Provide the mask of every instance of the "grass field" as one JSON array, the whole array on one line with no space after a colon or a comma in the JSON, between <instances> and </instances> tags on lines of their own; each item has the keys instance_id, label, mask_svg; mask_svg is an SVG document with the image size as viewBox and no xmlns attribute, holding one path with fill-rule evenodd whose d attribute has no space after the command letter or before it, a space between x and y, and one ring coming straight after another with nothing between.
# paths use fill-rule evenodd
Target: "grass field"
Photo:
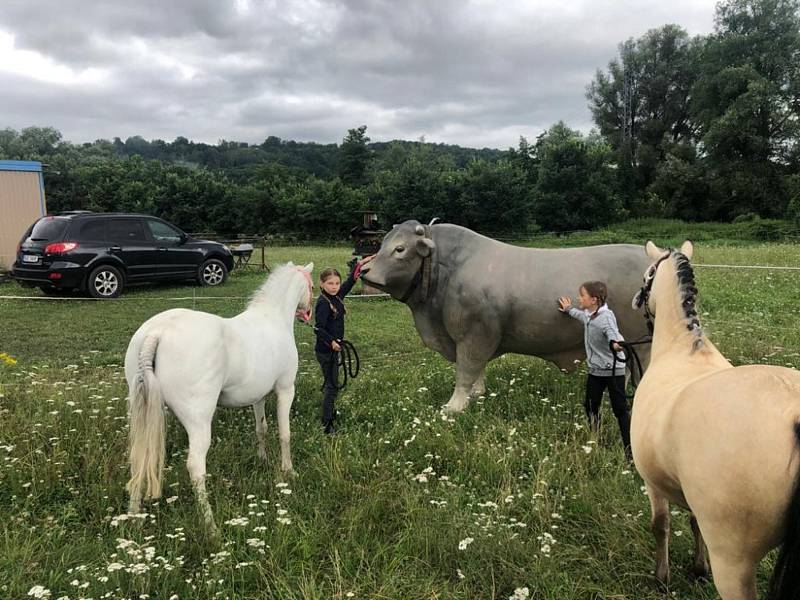
<instances>
[{"instance_id":1,"label":"grass field","mask_svg":"<svg viewBox=\"0 0 800 600\"><path fill-rule=\"evenodd\" d=\"M118 301L60 300L0 300L0 349L18 361L0 368L0 598L25 598L36 585L51 598L507 598L525 586L535 599L659 599L665 596L652 579L654 545L649 529L649 509L638 474L624 462L615 422L608 409L598 444L587 435L581 403L584 373L564 375L540 359L511 355L493 362L487 373L488 396L474 401L464 415L445 419L438 411L453 389L453 367L421 345L406 307L395 301L354 299L349 302L348 336L361 351L363 372L338 399L342 418L340 434L324 437L318 424L321 379L313 357L311 328L296 326L301 363L292 423L296 478L284 480L280 474L274 408L268 402L269 462L257 460L251 410L219 410L208 462L210 497L221 535L216 543L202 532L185 469L186 437L178 422L169 421L165 496L141 519L125 519L126 388L120 364L130 335L145 319L162 310L183 305L230 317L243 309L247 295L263 281L264 274L253 271L233 274L229 285L214 290L183 286L133 287ZM800 329L796 324L799 271L697 267L701 319L710 337L735 364L766 363L800 367ZM694 263L800 267L800 245L715 241L697 245ZM717 599L713 586L693 583L687 576L692 542L687 517L676 511L671 551L673 574L670 598ZM269 263L292 261L344 268L349 248L306 247L269 249ZM0 295L42 295L6 283ZM761 582L767 581L770 559L762 565Z\"/></svg>"}]
</instances>

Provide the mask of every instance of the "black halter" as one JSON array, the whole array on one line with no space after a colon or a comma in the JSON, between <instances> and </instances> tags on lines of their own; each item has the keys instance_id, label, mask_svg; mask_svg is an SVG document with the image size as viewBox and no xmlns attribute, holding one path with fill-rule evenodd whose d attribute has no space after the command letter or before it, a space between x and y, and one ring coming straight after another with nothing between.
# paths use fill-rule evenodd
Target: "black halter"
<instances>
[{"instance_id":1,"label":"black halter","mask_svg":"<svg viewBox=\"0 0 800 600\"><path fill-rule=\"evenodd\" d=\"M431 249L430 253L426 257L422 257L422 261L418 270L414 276L406 291L400 299L401 302L406 303L417 289L421 286L422 292L422 301L427 299L433 286L432 277L432 264L433 254L435 250ZM424 237L430 238L430 231L431 225L423 226L424 230Z\"/></svg>"},{"instance_id":2,"label":"black halter","mask_svg":"<svg viewBox=\"0 0 800 600\"><path fill-rule=\"evenodd\" d=\"M666 253L655 262L648 271L648 274L644 283L636 297L635 302L636 309L644 306L645 316L649 333L652 337L654 329L654 315L649 306L649 298L652 287L659 265L673 254L674 250L672 248L668 248Z\"/></svg>"}]
</instances>

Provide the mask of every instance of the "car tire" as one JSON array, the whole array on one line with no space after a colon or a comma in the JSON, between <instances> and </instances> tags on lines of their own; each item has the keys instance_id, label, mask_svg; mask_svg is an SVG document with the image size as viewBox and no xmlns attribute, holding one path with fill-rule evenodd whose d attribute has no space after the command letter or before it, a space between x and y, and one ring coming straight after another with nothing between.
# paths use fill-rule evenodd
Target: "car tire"
<instances>
[{"instance_id":1,"label":"car tire","mask_svg":"<svg viewBox=\"0 0 800 600\"><path fill-rule=\"evenodd\" d=\"M101 299L105 299L116 298L122 293L124 285L123 277L121 271L115 267L108 265L102 265L93 270L88 276L86 288L91 297Z\"/></svg>"},{"instance_id":2,"label":"car tire","mask_svg":"<svg viewBox=\"0 0 800 600\"><path fill-rule=\"evenodd\" d=\"M228 274L228 270L224 263L217 259L208 259L201 264L198 271L198 281L202 286L207 287L215 286L223 284L227 280Z\"/></svg>"}]
</instances>

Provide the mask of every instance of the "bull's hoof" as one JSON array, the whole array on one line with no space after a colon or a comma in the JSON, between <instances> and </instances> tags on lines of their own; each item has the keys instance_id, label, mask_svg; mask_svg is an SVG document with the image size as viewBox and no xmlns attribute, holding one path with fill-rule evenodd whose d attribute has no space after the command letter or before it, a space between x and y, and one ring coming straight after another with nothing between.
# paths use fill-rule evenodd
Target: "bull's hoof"
<instances>
[{"instance_id":1,"label":"bull's hoof","mask_svg":"<svg viewBox=\"0 0 800 600\"><path fill-rule=\"evenodd\" d=\"M463 412L466 407L466 404L459 405L455 405L448 403L441 407L442 412L445 414L458 414Z\"/></svg>"}]
</instances>

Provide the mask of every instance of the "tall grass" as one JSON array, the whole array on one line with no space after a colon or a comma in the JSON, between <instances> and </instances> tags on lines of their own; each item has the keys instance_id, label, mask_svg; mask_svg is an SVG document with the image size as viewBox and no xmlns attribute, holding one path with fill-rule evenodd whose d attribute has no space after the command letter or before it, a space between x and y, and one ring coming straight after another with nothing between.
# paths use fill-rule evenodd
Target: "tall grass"
<instances>
[{"instance_id":1,"label":"tall grass","mask_svg":"<svg viewBox=\"0 0 800 600\"><path fill-rule=\"evenodd\" d=\"M253 419L250 410L219 410L208 464L210 499L222 534L216 542L204 534L185 469L186 435L175 419L168 419L165 495L140 518L125 519L126 388L120 366L129 336L148 317L171 306L193 307L229 317L244 308L247 295L264 280L261 272L234 273L229 285L215 290L169 286L133 288L114 302L0 300L0 349L19 360L0 367L0 598L23 598L38 585L53 598L135 598L147 593L150 598L507 598L524 586L535 599L662 599L652 575L654 544L648 527L648 506L637 474L624 460L615 423L608 407L599 440L587 434L581 404L584 374L563 375L543 360L509 355L493 362L488 371L488 396L475 400L463 416L443 417L438 411L453 389L453 367L421 345L406 307L394 301L353 299L348 303L348 335L362 353L363 372L339 398L342 428L336 436L323 436L319 423L320 383L310 328L296 327L301 364L292 421L294 462L299 477L285 481L280 474L274 404L270 401L268 463L257 459ZM794 314L798 279L797 272L697 268L701 320L715 343L736 364L763 362L799 367L800 338ZM800 265L797 244L697 244L695 263ZM672 598L717 599L714 587L689 580L691 533L686 516L676 511L671 551L673 569ZM346 248L272 248L268 259L344 267L350 253ZM0 294L37 293L2 285ZM772 564L768 558L759 575L763 585Z\"/></svg>"}]
</instances>

